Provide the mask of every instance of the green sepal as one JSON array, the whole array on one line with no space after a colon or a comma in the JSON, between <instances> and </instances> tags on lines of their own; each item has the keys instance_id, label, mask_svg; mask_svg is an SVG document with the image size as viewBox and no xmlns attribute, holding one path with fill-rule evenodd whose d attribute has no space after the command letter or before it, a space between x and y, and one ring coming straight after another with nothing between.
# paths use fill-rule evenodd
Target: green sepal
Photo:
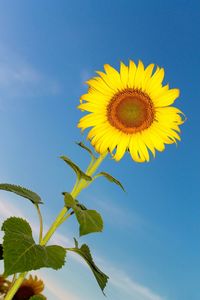
<instances>
[{"instance_id":1,"label":"green sepal","mask_svg":"<svg viewBox=\"0 0 200 300\"><path fill-rule=\"evenodd\" d=\"M101 172L94 177L96 178L102 176L103 176L108 180L113 183L118 184L116 185L120 186L120 187L125 193L125 190L123 186L120 182L120 181L115 178L111 175L106 172Z\"/></svg>"},{"instance_id":2,"label":"green sepal","mask_svg":"<svg viewBox=\"0 0 200 300\"><path fill-rule=\"evenodd\" d=\"M91 177L86 174L73 162L68 158L68 157L64 156L59 157L66 162L64 163L67 163L74 171L79 179L83 178L84 180L88 181L92 181L92 177Z\"/></svg>"},{"instance_id":3,"label":"green sepal","mask_svg":"<svg viewBox=\"0 0 200 300\"><path fill-rule=\"evenodd\" d=\"M78 247L78 243L76 239L74 239L75 241L75 248L67 248L68 251L72 251L76 253L82 257L86 262L90 268L94 275L96 279L98 284L102 291L105 296L104 289L106 285L109 278L109 277L98 268L94 262L92 257L90 251L89 247L85 244L83 244L79 249Z\"/></svg>"},{"instance_id":4,"label":"green sepal","mask_svg":"<svg viewBox=\"0 0 200 300\"><path fill-rule=\"evenodd\" d=\"M32 191L23 187L17 185L2 183L4 184L0 184L0 190L2 190L12 192L20 196L30 200L32 203L38 205L43 203L39 195Z\"/></svg>"},{"instance_id":5,"label":"green sepal","mask_svg":"<svg viewBox=\"0 0 200 300\"><path fill-rule=\"evenodd\" d=\"M90 148L86 146L85 145L83 142L76 142L76 144L85 150L90 154L93 159L96 159L96 157Z\"/></svg>"},{"instance_id":6,"label":"green sepal","mask_svg":"<svg viewBox=\"0 0 200 300\"><path fill-rule=\"evenodd\" d=\"M15 217L12 217L5 220L2 226L2 229L5 233L3 242L4 260L4 272L5 276L28 271L35 270L39 269L43 267L52 268L56 270L61 268L65 264L66 251L63 247L55 245L45 246L37 245L33 239L31 227L27 221L23 219Z\"/></svg>"},{"instance_id":7,"label":"green sepal","mask_svg":"<svg viewBox=\"0 0 200 300\"><path fill-rule=\"evenodd\" d=\"M4 245L0 244L0 260L3 260L3 246Z\"/></svg>"},{"instance_id":8,"label":"green sepal","mask_svg":"<svg viewBox=\"0 0 200 300\"><path fill-rule=\"evenodd\" d=\"M66 192L62 194L64 194L64 199L65 205L68 209L72 208L76 216L78 222L80 226L79 227L79 232L80 236L95 232L101 232L103 229L103 222L102 218L100 214L94 210L87 209L84 205L80 203L72 197L72 195Z\"/></svg>"},{"instance_id":9,"label":"green sepal","mask_svg":"<svg viewBox=\"0 0 200 300\"><path fill-rule=\"evenodd\" d=\"M45 296L41 295L35 295L30 298L28 299L31 300L47 300L47 298Z\"/></svg>"}]
</instances>

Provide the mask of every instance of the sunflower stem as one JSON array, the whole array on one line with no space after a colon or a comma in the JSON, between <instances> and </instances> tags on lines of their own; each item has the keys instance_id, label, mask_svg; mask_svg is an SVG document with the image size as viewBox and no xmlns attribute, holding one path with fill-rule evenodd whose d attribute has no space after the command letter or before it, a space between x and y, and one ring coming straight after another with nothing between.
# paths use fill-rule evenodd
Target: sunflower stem
<instances>
[{"instance_id":1,"label":"sunflower stem","mask_svg":"<svg viewBox=\"0 0 200 300\"><path fill-rule=\"evenodd\" d=\"M22 272L13 284L10 289L6 295L4 300L9 300L13 299L14 296L22 283L27 273L28 272L24 272L23 274Z\"/></svg>"},{"instance_id":2,"label":"sunflower stem","mask_svg":"<svg viewBox=\"0 0 200 300\"><path fill-rule=\"evenodd\" d=\"M67 214L68 209L64 206L56 218L43 238L42 237L42 232L41 228L43 228L43 224L41 222L42 219L40 218L40 243L38 243L42 246L45 246L55 232L61 224L67 220L70 216L72 214ZM11 288L6 295L4 300L11 300L19 288L23 281L27 273L28 272L25 272L20 274L18 278L11 287ZM90 163L86 171L87 176L91 176L95 173L99 166L105 158L107 154L107 152L98 156L98 158L94 160L92 164ZM78 179L76 182L74 187L71 192L72 197L75 198L79 195L79 193L91 183L83 179ZM38 213L40 217L40 211L40 210L38 210Z\"/></svg>"}]
</instances>

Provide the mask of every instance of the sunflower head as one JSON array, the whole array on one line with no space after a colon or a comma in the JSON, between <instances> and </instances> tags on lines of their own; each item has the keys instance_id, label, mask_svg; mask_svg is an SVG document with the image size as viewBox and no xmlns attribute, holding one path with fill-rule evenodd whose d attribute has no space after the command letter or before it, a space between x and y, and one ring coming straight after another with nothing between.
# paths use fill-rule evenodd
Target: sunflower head
<instances>
[{"instance_id":1,"label":"sunflower head","mask_svg":"<svg viewBox=\"0 0 200 300\"><path fill-rule=\"evenodd\" d=\"M31 298L32 296L37 295L41 295L41 293L44 289L44 285L43 281L38 279L36 275L34 278L31 274L29 277L29 278L24 280L20 287L15 295L14 294L13 300L27 300ZM46 299L45 296L44 299Z\"/></svg>"},{"instance_id":2,"label":"sunflower head","mask_svg":"<svg viewBox=\"0 0 200 300\"><path fill-rule=\"evenodd\" d=\"M82 130L92 127L87 135L96 151L101 154L107 151L111 152L114 159L118 161L122 158L126 151L129 151L132 159L138 162L150 161L149 151L155 156L156 150L161 151L165 150L165 144L171 144L180 139L180 130L179 126L184 122L182 117L183 113L178 109L170 105L179 97L179 89L170 89L168 85L163 85L164 73L164 68L157 67L154 72L154 64L150 64L145 68L141 60L136 67L134 62L130 60L129 67L121 63L119 72L108 64L104 66L105 72L97 71L98 76L86 81L89 87L88 93L81 96L81 103L77 108L90 113L80 119L78 126Z\"/></svg>"}]
</instances>

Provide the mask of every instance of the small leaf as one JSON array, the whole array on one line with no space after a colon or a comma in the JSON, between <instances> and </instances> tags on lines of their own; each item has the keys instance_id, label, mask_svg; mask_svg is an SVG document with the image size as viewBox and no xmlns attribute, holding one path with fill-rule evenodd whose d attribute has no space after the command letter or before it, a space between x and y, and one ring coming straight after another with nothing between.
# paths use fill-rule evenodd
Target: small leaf
<instances>
[{"instance_id":1,"label":"small leaf","mask_svg":"<svg viewBox=\"0 0 200 300\"><path fill-rule=\"evenodd\" d=\"M97 159L96 158L91 149L86 146L85 145L85 144L81 142L77 142L76 144L80 146L80 147L84 149L90 154L93 159Z\"/></svg>"},{"instance_id":2,"label":"small leaf","mask_svg":"<svg viewBox=\"0 0 200 300\"><path fill-rule=\"evenodd\" d=\"M76 238L74 238L75 247L78 248L78 240L77 242Z\"/></svg>"},{"instance_id":3,"label":"small leaf","mask_svg":"<svg viewBox=\"0 0 200 300\"><path fill-rule=\"evenodd\" d=\"M98 284L100 287L103 293L104 293L103 291L107 283L109 277L105 274L98 268L94 262L92 257L90 251L89 247L85 244L83 244L79 249L77 243L75 248L67 248L67 250L72 251L80 255L86 262L88 264L96 279Z\"/></svg>"},{"instance_id":4,"label":"small leaf","mask_svg":"<svg viewBox=\"0 0 200 300\"><path fill-rule=\"evenodd\" d=\"M125 193L125 190L123 186L120 182L121 181L119 181L111 175L106 172L101 172L94 177L96 177L103 176L111 182L115 183L116 184L121 187L121 188Z\"/></svg>"},{"instance_id":5,"label":"small leaf","mask_svg":"<svg viewBox=\"0 0 200 300\"><path fill-rule=\"evenodd\" d=\"M31 300L46 300L47 298L45 296L41 295L35 295L30 298L28 299Z\"/></svg>"},{"instance_id":6,"label":"small leaf","mask_svg":"<svg viewBox=\"0 0 200 300\"><path fill-rule=\"evenodd\" d=\"M94 210L88 210L84 205L80 203L72 197L70 193L65 192L64 195L65 206L69 209L72 208L75 214L80 226L79 227L79 232L80 236L85 235L89 233L96 232L101 232L103 229L103 222L102 218L100 214Z\"/></svg>"},{"instance_id":7,"label":"small leaf","mask_svg":"<svg viewBox=\"0 0 200 300\"><path fill-rule=\"evenodd\" d=\"M92 179L91 177L86 174L74 163L68 158L65 156L61 156L60 158L66 162L64 163L66 163L74 170L77 175L79 179L82 178L86 180L87 181L91 181Z\"/></svg>"},{"instance_id":8,"label":"small leaf","mask_svg":"<svg viewBox=\"0 0 200 300\"><path fill-rule=\"evenodd\" d=\"M76 201L72 196L70 193L66 192L62 193L64 194L64 198L65 206L69 209L74 207L75 205L76 207Z\"/></svg>"},{"instance_id":9,"label":"small leaf","mask_svg":"<svg viewBox=\"0 0 200 300\"><path fill-rule=\"evenodd\" d=\"M101 232L103 229L103 222L102 218L100 214L94 210L82 209L79 207L77 206L73 208L76 215L78 221L80 225L79 230L79 232L80 236L88 234L94 232Z\"/></svg>"},{"instance_id":10,"label":"small leaf","mask_svg":"<svg viewBox=\"0 0 200 300\"><path fill-rule=\"evenodd\" d=\"M23 187L11 184L0 184L0 190L2 190L12 192L20 196L30 200L33 204L41 204L42 202L42 201L39 195L34 192L31 191Z\"/></svg>"},{"instance_id":11,"label":"small leaf","mask_svg":"<svg viewBox=\"0 0 200 300\"><path fill-rule=\"evenodd\" d=\"M4 221L2 228L5 232L3 244L4 258L4 267L5 271L4 273L6 276L22 272L39 269L43 267L52 268L56 270L61 268L65 262L66 251L63 247L55 245L51 246L42 246L35 244L35 241L33 240L31 227L28 222L20 218L12 217Z\"/></svg>"},{"instance_id":12,"label":"small leaf","mask_svg":"<svg viewBox=\"0 0 200 300\"><path fill-rule=\"evenodd\" d=\"M0 260L3 260L3 246L4 245L0 244Z\"/></svg>"}]
</instances>

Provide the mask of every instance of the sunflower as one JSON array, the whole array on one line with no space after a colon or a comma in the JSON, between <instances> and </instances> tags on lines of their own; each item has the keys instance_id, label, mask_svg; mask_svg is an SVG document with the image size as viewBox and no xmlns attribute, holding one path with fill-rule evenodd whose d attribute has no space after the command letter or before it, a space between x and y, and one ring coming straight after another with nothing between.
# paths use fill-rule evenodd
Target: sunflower
<instances>
[{"instance_id":1,"label":"sunflower","mask_svg":"<svg viewBox=\"0 0 200 300\"><path fill-rule=\"evenodd\" d=\"M27 300L31 298L31 297L35 295L39 295L42 296L41 293L44 289L44 285L43 281L38 279L36 275L34 278L31 274L29 277L29 278L24 280L20 287L15 295L14 294L13 300ZM47 299L44 297L43 295L44 299Z\"/></svg>"},{"instance_id":2,"label":"sunflower","mask_svg":"<svg viewBox=\"0 0 200 300\"><path fill-rule=\"evenodd\" d=\"M161 151L165 150L165 144L170 144L175 143L180 140L180 130L179 125L183 124L183 113L177 108L170 106L179 96L179 89L170 89L168 84L164 85L162 84L164 77L164 68L157 67L154 72L154 64L150 64L145 68L140 60L137 66L131 59L128 66L121 62L119 72L108 64L104 65L105 72L97 71L98 76L92 78L86 82L89 87L88 92L81 96L79 109L90 113L81 118L77 126L83 130L92 127L88 133L88 137L97 152L102 154L108 151L112 153L114 159L118 161L123 157L126 151L129 151L131 156L134 161L139 162L149 161L150 157L149 152L155 157L156 150Z\"/></svg>"}]
</instances>

